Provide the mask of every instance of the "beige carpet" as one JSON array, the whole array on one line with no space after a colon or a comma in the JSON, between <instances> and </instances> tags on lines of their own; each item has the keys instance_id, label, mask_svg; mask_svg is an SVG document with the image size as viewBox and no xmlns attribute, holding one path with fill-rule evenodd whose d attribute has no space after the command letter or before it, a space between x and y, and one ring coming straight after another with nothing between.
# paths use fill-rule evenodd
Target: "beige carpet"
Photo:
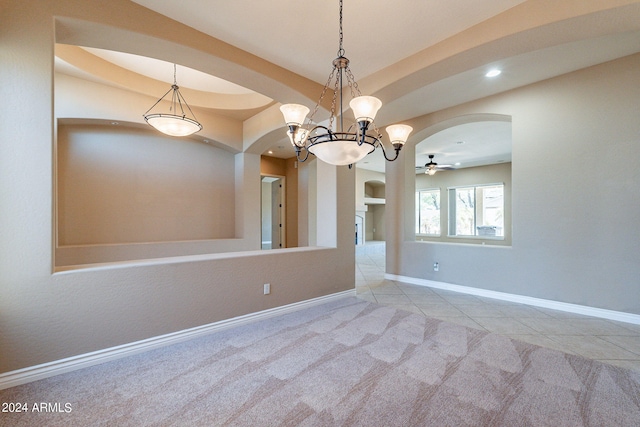
<instances>
[{"instance_id":1,"label":"beige carpet","mask_svg":"<svg viewBox=\"0 0 640 427\"><path fill-rule=\"evenodd\" d=\"M25 402L30 410L25 413L0 413L0 425L5 426L301 426L588 426L640 426L640 374L555 351L356 299L348 298L237 328L162 349L1 391L0 402ZM33 412L32 406L43 402L54 412Z\"/></svg>"}]
</instances>

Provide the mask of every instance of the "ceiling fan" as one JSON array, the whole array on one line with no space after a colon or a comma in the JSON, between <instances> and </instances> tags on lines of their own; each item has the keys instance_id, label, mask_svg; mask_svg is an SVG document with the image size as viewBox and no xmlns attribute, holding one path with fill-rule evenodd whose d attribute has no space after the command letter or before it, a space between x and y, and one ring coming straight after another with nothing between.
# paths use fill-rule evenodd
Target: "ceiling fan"
<instances>
[{"instance_id":1,"label":"ceiling fan","mask_svg":"<svg viewBox=\"0 0 640 427\"><path fill-rule=\"evenodd\" d=\"M428 155L430 161L421 167L416 167L416 170L420 170L424 169L424 173L430 175L434 175L437 171L442 170L452 170L456 169L451 166L453 165L439 165L433 161L435 155L433 154Z\"/></svg>"}]
</instances>

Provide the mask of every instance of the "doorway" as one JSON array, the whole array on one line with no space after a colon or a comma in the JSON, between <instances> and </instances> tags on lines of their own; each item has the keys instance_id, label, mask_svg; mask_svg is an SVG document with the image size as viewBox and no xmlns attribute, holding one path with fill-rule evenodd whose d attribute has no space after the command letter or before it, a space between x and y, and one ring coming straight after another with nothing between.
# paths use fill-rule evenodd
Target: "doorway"
<instances>
[{"instance_id":1,"label":"doorway","mask_svg":"<svg viewBox=\"0 0 640 427\"><path fill-rule=\"evenodd\" d=\"M261 178L261 247L264 250L286 248L285 221L284 190L285 178L281 176L263 176Z\"/></svg>"}]
</instances>

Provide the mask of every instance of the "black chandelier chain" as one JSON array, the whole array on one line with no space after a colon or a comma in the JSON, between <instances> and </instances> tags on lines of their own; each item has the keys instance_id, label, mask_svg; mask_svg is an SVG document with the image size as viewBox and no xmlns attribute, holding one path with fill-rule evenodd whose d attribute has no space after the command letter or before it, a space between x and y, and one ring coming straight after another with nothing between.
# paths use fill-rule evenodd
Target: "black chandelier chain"
<instances>
[{"instance_id":1,"label":"black chandelier chain","mask_svg":"<svg viewBox=\"0 0 640 427\"><path fill-rule=\"evenodd\" d=\"M330 111L329 124L328 128L333 130L333 125L336 120L338 112L337 109L337 95L342 89L340 86L342 73L346 78L352 99L362 94L353 74L349 67L349 60L344 56L345 52L343 45L344 36L343 31L343 0L339 0L339 48L337 53L337 57L333 64L333 68L324 86L318 101L313 110L306 120L307 126L312 126L314 118L333 80L335 79L332 89L333 93Z\"/></svg>"},{"instance_id":2,"label":"black chandelier chain","mask_svg":"<svg viewBox=\"0 0 640 427\"><path fill-rule=\"evenodd\" d=\"M339 49L337 53L338 58L339 57L344 56L345 50L344 52L343 45L343 24L342 26L343 20L343 0L340 0L339 3Z\"/></svg>"}]
</instances>

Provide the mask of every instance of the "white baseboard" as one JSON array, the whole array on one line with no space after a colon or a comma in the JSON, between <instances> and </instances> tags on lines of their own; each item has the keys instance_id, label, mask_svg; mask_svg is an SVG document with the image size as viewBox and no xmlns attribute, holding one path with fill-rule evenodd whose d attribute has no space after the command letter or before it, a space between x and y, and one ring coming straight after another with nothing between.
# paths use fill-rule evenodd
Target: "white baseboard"
<instances>
[{"instance_id":1,"label":"white baseboard","mask_svg":"<svg viewBox=\"0 0 640 427\"><path fill-rule=\"evenodd\" d=\"M633 324L640 325L640 315L586 306L543 299L476 288L410 277L390 274L385 274L385 279L438 289L447 290L477 296L523 304L578 314Z\"/></svg>"},{"instance_id":2,"label":"white baseboard","mask_svg":"<svg viewBox=\"0 0 640 427\"><path fill-rule=\"evenodd\" d=\"M151 350L157 348L174 344L234 327L280 315L351 296L355 296L355 289L299 302L237 317L143 340L55 361L0 374L0 390L99 364Z\"/></svg>"}]
</instances>

